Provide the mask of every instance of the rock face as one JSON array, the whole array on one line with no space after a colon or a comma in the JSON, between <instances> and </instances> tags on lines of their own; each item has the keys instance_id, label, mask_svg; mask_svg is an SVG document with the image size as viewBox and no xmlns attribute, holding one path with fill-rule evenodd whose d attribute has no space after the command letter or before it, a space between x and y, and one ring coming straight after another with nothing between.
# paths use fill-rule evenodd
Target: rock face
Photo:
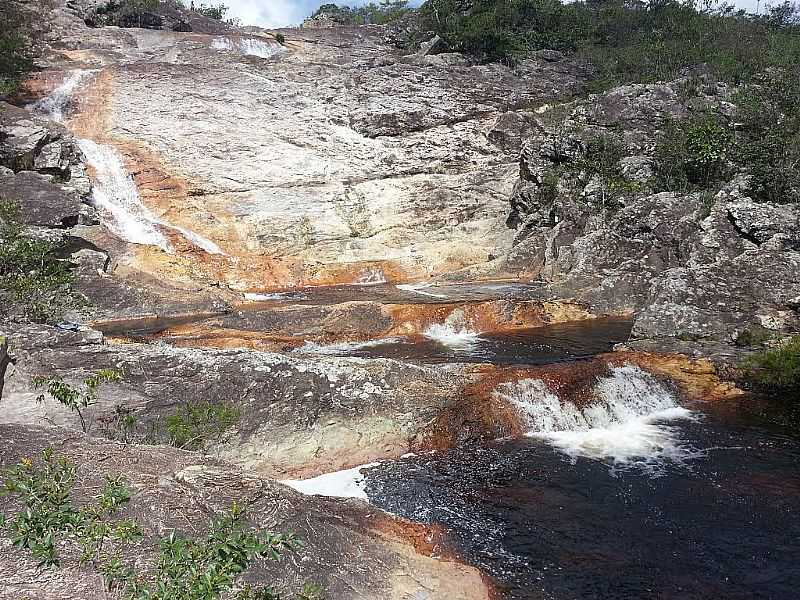
<instances>
[{"instance_id":1,"label":"rock face","mask_svg":"<svg viewBox=\"0 0 800 600\"><path fill-rule=\"evenodd\" d=\"M680 98L681 81L667 84L625 86L555 109L552 122L524 143L520 163L520 177L512 195L508 225L518 229L513 249L495 265L496 271L528 275L543 280L555 297L574 296L598 310L628 309L636 312L633 338L679 338L730 341L750 326L764 326L777 332L796 331L800 323L796 300L800 294L800 237L798 230L800 206L759 204L744 196L742 178L733 180L712 198L698 194L652 193L650 159L659 129L667 118L679 119L701 106L712 106L730 114L729 91L722 85L689 102ZM624 192L615 193L597 177L586 179L581 161L592 161L592 140L609 137L623 148L622 157L615 157L618 180L611 182ZM554 114L567 111L565 119Z\"/></svg>"},{"instance_id":2,"label":"rock face","mask_svg":"<svg viewBox=\"0 0 800 600\"><path fill-rule=\"evenodd\" d=\"M305 497L284 486L198 455L167 448L143 447L138 449L72 434L59 429L0 425L0 449L5 464L14 464L25 458L34 459L56 439L62 439L55 452L80 466L73 496L77 504L94 498L105 474L123 477L134 494L121 516L134 519L142 529L145 537L123 553L128 564L153 564L157 558L159 539L171 530L186 536L201 536L213 514L227 510L234 501L249 506L249 522L262 530L296 533L305 543L304 549L280 562L259 561L242 578L260 586L272 582L279 593L289 596L309 581L321 585L329 598L349 600L426 598L430 600L488 600L491 591L477 570L454 562L432 558L430 554L447 552L446 542L438 533L367 508L359 502ZM0 540L0 575L3 579L0 599L79 600L106 594L101 578L89 567L79 567L76 560L65 560L61 568L42 570L27 552L13 548L6 539ZM14 501L6 497L0 499L0 510L7 515Z\"/></svg>"}]
</instances>

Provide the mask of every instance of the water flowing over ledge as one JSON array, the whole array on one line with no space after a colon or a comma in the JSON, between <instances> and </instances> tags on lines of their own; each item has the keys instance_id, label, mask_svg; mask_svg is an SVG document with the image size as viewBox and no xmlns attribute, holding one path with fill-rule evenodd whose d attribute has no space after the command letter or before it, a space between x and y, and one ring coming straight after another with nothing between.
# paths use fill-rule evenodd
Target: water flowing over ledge
<instances>
[{"instance_id":1,"label":"water flowing over ledge","mask_svg":"<svg viewBox=\"0 0 800 600\"><path fill-rule=\"evenodd\" d=\"M568 401L564 401L541 380L527 379L499 385L494 395L516 407L528 430L527 436L545 440L574 460L581 457L603 460L609 458L615 467L635 466L656 473L664 461L682 463L696 456L694 451L682 444L677 429L666 423L671 420L696 418L695 414L677 404L674 394L654 377L636 366L627 365L613 368L609 376L599 378L594 388L595 399L586 407L580 408Z\"/></svg>"},{"instance_id":2,"label":"water flowing over ledge","mask_svg":"<svg viewBox=\"0 0 800 600\"><path fill-rule=\"evenodd\" d=\"M237 52L243 55L249 56L253 56L266 59L285 52L285 48L276 42L272 42L253 38L241 38L217 37L212 42L212 47L218 50Z\"/></svg>"},{"instance_id":3,"label":"water flowing over ledge","mask_svg":"<svg viewBox=\"0 0 800 600\"><path fill-rule=\"evenodd\" d=\"M464 327L459 328L452 324L431 324L423 333L424 336L454 350L464 351L468 351L475 348L480 340L479 333L469 330Z\"/></svg>"},{"instance_id":4,"label":"water flowing over ledge","mask_svg":"<svg viewBox=\"0 0 800 600\"><path fill-rule=\"evenodd\" d=\"M64 115L77 87L85 80L97 71L82 69L71 70L60 85L47 96L31 105L29 109L44 115L50 119L59 123L64 122Z\"/></svg>"},{"instance_id":5,"label":"water flowing over ledge","mask_svg":"<svg viewBox=\"0 0 800 600\"><path fill-rule=\"evenodd\" d=\"M369 463L344 470L328 473L304 480L287 480L280 482L305 495L320 495L345 498L358 498L368 502L368 497L365 490L365 476L361 471L378 465L381 463Z\"/></svg>"}]
</instances>

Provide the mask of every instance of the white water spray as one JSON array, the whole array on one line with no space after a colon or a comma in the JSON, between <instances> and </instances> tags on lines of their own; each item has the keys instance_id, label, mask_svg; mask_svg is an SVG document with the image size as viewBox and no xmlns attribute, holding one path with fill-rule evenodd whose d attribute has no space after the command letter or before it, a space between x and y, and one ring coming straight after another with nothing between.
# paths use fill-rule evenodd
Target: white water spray
<instances>
[{"instance_id":1,"label":"white water spray","mask_svg":"<svg viewBox=\"0 0 800 600\"><path fill-rule=\"evenodd\" d=\"M69 72L62 83L46 97L36 102L30 106L31 110L42 114L54 121L61 123L64 119L64 114L76 89L83 81L96 72L92 70L77 69Z\"/></svg>"},{"instance_id":2,"label":"white water spray","mask_svg":"<svg viewBox=\"0 0 800 600\"><path fill-rule=\"evenodd\" d=\"M253 56L266 59L272 57L285 51L284 47L276 42L252 38L241 38L217 37L212 42L212 47L216 49L221 50L236 52L243 55Z\"/></svg>"},{"instance_id":3,"label":"white water spray","mask_svg":"<svg viewBox=\"0 0 800 600\"><path fill-rule=\"evenodd\" d=\"M474 349L481 340L479 333L469 330L465 327L459 327L453 324L447 323L443 324L432 324L422 333L425 337L454 350L463 351L469 351Z\"/></svg>"},{"instance_id":4,"label":"white water spray","mask_svg":"<svg viewBox=\"0 0 800 600\"><path fill-rule=\"evenodd\" d=\"M651 375L634 366L614 367L610 376L601 378L595 386L596 402L581 410L571 403L562 401L543 381L530 379L500 385L494 392L495 396L516 406L527 425L529 436L543 439L574 459L581 457L610 460L617 466L634 465L653 471L665 460L684 462L696 454L681 443L677 429L667 424L670 420L695 418L692 412L679 406L671 392Z\"/></svg>"},{"instance_id":5,"label":"white water spray","mask_svg":"<svg viewBox=\"0 0 800 600\"><path fill-rule=\"evenodd\" d=\"M93 190L93 199L96 206L101 212L104 222L109 229L122 239L131 243L157 246L166 252L172 253L172 249L168 241L158 228L159 222L141 202L136 185L131 176L125 170L121 156L114 148L98 144L90 140L82 139L77 143L95 172Z\"/></svg>"}]
</instances>

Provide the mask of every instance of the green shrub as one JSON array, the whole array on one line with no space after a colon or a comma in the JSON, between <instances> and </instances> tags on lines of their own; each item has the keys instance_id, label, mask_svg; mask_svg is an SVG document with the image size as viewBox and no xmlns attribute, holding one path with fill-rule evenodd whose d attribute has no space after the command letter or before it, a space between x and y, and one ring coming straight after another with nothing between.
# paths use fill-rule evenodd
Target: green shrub
<instances>
[{"instance_id":1,"label":"green shrub","mask_svg":"<svg viewBox=\"0 0 800 600\"><path fill-rule=\"evenodd\" d=\"M285 36L281 33L279 32L274 35L275 40L280 44L283 45L285 44Z\"/></svg>"},{"instance_id":2,"label":"green shrub","mask_svg":"<svg viewBox=\"0 0 800 600\"><path fill-rule=\"evenodd\" d=\"M103 383L119 381L122 375L117 371L106 369L98 372L84 379L82 389L72 386L64 381L59 377L33 377L33 384L36 389L45 388L46 394L76 414L79 418L83 432L87 434L93 425L87 421L83 411L97 403L97 393L99 388ZM45 394L40 394L37 398L38 403L44 402Z\"/></svg>"},{"instance_id":3,"label":"green shrub","mask_svg":"<svg viewBox=\"0 0 800 600\"><path fill-rule=\"evenodd\" d=\"M212 403L204 401L197 401L188 403L178 408L175 413L167 417L167 430L171 444L179 448L196 450L202 448L206 443L218 441L222 438L225 432L239 420L240 415L239 410L229 403Z\"/></svg>"},{"instance_id":4,"label":"green shrub","mask_svg":"<svg viewBox=\"0 0 800 600\"><path fill-rule=\"evenodd\" d=\"M696 114L686 121L670 121L666 123L655 150L654 169L658 188L670 191L684 192L696 189L707 189L712 185L725 179L730 173L729 159L733 144L733 136L727 124L721 116L712 112Z\"/></svg>"},{"instance_id":5,"label":"green shrub","mask_svg":"<svg viewBox=\"0 0 800 600\"><path fill-rule=\"evenodd\" d=\"M800 399L800 345L800 336L796 336L786 341L780 346L757 353L747 359L743 365L745 379L758 389L768 392L775 393L788 394L791 399L796 400Z\"/></svg>"},{"instance_id":6,"label":"green shrub","mask_svg":"<svg viewBox=\"0 0 800 600\"><path fill-rule=\"evenodd\" d=\"M67 540L74 541L81 549L80 560L82 564L101 559L104 542L128 542L142 535L137 525L128 519L113 521L108 519L130 500L131 494L121 478L106 476L104 485L95 502L79 508L73 505L71 495L75 483L76 467L63 458L56 458L51 448L42 453L41 466L36 466L32 460L24 459L16 466L4 471L2 495L18 495L23 508L12 517L3 517L1 522L4 529L10 533L13 545L23 548L27 548L42 566L57 566L60 560L57 550L58 543Z\"/></svg>"},{"instance_id":7,"label":"green shrub","mask_svg":"<svg viewBox=\"0 0 800 600\"><path fill-rule=\"evenodd\" d=\"M758 78L745 88L737 97L738 118L741 123L741 134L738 143L738 161L750 176L748 193L756 200L784 204L800 202L800 68L790 71L772 72Z\"/></svg>"},{"instance_id":8,"label":"green shrub","mask_svg":"<svg viewBox=\"0 0 800 600\"><path fill-rule=\"evenodd\" d=\"M0 22L4 23L0 30L0 99L17 91L20 82L34 67L32 56L32 24L28 12L17 2L13 0L5 0L0 7Z\"/></svg>"},{"instance_id":9,"label":"green shrub","mask_svg":"<svg viewBox=\"0 0 800 600\"><path fill-rule=\"evenodd\" d=\"M68 262L57 257L65 250L62 243L36 239L27 235L19 215L19 209L14 203L0 200L0 299L19 308L24 318L39 322L53 322L58 320L67 309L80 306L83 301L72 290L73 275ZM0 308L0 314L8 313L9 307Z\"/></svg>"},{"instance_id":10,"label":"green shrub","mask_svg":"<svg viewBox=\"0 0 800 600\"><path fill-rule=\"evenodd\" d=\"M159 557L153 569L140 573L123 559L123 551L143 536L140 527L131 519L111 519L133 496L121 478L106 475L103 486L94 502L78 507L73 504L72 495L76 474L76 466L63 458L57 458L50 448L43 452L40 466L27 458L3 472L2 495L18 496L20 506L14 515L0 517L0 527L9 533L14 545L29 550L42 566L59 566L60 558L57 549L63 546L75 546L80 552L79 565L90 564L100 572L108 589L119 590L128 600L217 600L234 587L236 578L260 558L278 560L282 553L302 547L296 536L257 531L246 523L246 510L234 503L230 510L213 519L206 537L198 539L183 538L174 532L161 539ZM236 596L236 600L280 600L269 586L258 590L246 585ZM298 600L324 600L317 586L306 584L301 592L294 597Z\"/></svg>"}]
</instances>

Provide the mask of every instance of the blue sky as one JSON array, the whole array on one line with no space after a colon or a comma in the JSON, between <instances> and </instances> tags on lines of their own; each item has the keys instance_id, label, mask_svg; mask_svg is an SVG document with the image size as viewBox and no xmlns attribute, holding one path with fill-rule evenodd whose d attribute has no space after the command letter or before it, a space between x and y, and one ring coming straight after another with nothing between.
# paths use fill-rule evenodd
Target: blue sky
<instances>
[{"instance_id":1,"label":"blue sky","mask_svg":"<svg viewBox=\"0 0 800 600\"><path fill-rule=\"evenodd\" d=\"M326 2L322 0L220 0L230 7L231 16L239 17L244 25L258 25L266 27L278 27L298 24L319 6ZM758 0L734 0L736 6L751 11L755 11ZM354 5L367 3L366 1L352 0L348 1L340 1L339 4L349 4ZM411 5L418 5L422 0L412 0ZM771 1L765 0L761 2L762 11L765 4ZM217 0L210 0L209 4L218 4ZM772 0L776 5L781 0Z\"/></svg>"}]
</instances>

